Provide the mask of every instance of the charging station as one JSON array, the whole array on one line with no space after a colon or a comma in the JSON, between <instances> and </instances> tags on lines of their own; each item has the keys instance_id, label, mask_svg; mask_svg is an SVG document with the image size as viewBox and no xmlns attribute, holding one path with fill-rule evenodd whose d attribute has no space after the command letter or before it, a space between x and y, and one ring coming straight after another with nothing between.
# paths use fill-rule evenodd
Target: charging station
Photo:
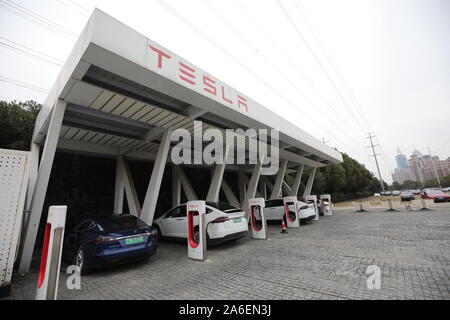
<instances>
[{"instance_id":1,"label":"charging station","mask_svg":"<svg viewBox=\"0 0 450 320\"><path fill-rule=\"evenodd\" d=\"M265 203L265 198L254 198L249 200L249 201L251 228L252 233L251 234L253 239L258 239L267 240L267 223L264 211Z\"/></svg>"},{"instance_id":2,"label":"charging station","mask_svg":"<svg viewBox=\"0 0 450 320\"><path fill-rule=\"evenodd\" d=\"M317 221L319 221L319 215L318 204L318 200L316 195L309 195L305 197L306 202L307 201L313 201L314 203L314 208L316 213L316 217L312 220Z\"/></svg>"},{"instance_id":3,"label":"charging station","mask_svg":"<svg viewBox=\"0 0 450 320\"><path fill-rule=\"evenodd\" d=\"M205 220L206 206L205 201L187 201L188 235L188 256L190 259L204 261L206 258L206 229Z\"/></svg>"},{"instance_id":4,"label":"charging station","mask_svg":"<svg viewBox=\"0 0 450 320\"><path fill-rule=\"evenodd\" d=\"M64 232L66 218L67 206L51 206L49 210L45 232L38 281L38 285L35 298L37 300L56 300L60 270Z\"/></svg>"},{"instance_id":5,"label":"charging station","mask_svg":"<svg viewBox=\"0 0 450 320\"><path fill-rule=\"evenodd\" d=\"M332 204L331 199L331 195L329 194L323 194L325 195L320 195L320 203L322 210L324 216L332 216L333 214ZM328 206L325 205L325 202L328 202Z\"/></svg>"},{"instance_id":6,"label":"charging station","mask_svg":"<svg viewBox=\"0 0 450 320\"><path fill-rule=\"evenodd\" d=\"M298 218L297 201L298 203L297 197L284 197L283 200L285 210L285 214L287 223L287 227L291 228L294 227L300 227L299 216Z\"/></svg>"}]
</instances>

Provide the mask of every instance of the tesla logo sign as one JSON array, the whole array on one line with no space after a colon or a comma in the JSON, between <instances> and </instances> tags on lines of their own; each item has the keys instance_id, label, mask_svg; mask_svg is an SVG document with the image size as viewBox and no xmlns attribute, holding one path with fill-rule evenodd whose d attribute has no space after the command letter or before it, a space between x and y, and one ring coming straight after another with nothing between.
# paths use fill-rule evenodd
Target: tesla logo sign
<instances>
[{"instance_id":1,"label":"tesla logo sign","mask_svg":"<svg viewBox=\"0 0 450 320\"><path fill-rule=\"evenodd\" d=\"M235 107L244 112L248 112L248 102L247 98L240 94L236 93L229 87L218 82L202 72L200 69L197 69L181 61L162 50L150 44L148 47L151 53L151 66L165 71L170 68L171 69L176 68L178 79L195 88L201 85L201 90L207 94L219 99L223 103Z\"/></svg>"}]
</instances>

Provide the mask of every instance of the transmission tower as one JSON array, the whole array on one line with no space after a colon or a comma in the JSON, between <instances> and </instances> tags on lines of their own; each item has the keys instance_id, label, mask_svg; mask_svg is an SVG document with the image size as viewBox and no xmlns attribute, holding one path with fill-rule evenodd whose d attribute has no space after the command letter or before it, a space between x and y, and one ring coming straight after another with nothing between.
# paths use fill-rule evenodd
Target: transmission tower
<instances>
[{"instance_id":1,"label":"transmission tower","mask_svg":"<svg viewBox=\"0 0 450 320\"><path fill-rule=\"evenodd\" d=\"M384 193L385 190L384 185L381 174L377 157L381 155L382 154L376 153L375 148L375 147L380 145L379 144L375 145L374 146L372 138L375 138L376 136L371 134L369 131L369 136L365 138L370 140L370 146L367 146L367 148L371 148L373 154L369 156L373 156L375 160L376 165L380 181L381 189Z\"/></svg>"}]
</instances>

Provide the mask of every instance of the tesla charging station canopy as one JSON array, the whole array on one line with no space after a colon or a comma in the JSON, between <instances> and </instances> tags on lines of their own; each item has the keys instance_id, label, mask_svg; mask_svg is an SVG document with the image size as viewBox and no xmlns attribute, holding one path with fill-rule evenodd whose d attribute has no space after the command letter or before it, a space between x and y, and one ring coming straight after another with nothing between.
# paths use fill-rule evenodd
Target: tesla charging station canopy
<instances>
[{"instance_id":1,"label":"tesla charging station canopy","mask_svg":"<svg viewBox=\"0 0 450 320\"><path fill-rule=\"evenodd\" d=\"M291 192L297 195L302 169L312 169L311 185L315 169L342 162L342 157L339 152L327 146L281 116L263 106L204 71L96 8L64 65L37 118L31 146L33 162L31 168L27 209L31 211L24 232L20 254L20 272L28 271L49 178L56 150L116 158L125 175L127 171L124 159L155 161L143 207L133 195L132 179L121 179L121 174L116 176L116 191L115 204L123 203L123 187L126 192L131 211L139 215L148 223L152 223L164 169L171 146L170 132L180 127L194 132L194 119L202 121L204 131L208 128L227 129L279 129L279 156L281 169L278 174L274 194L283 186L283 177L286 170L299 172ZM261 166L255 165L244 169L252 172L245 201L255 197ZM217 200L222 183L223 167L213 176L207 200ZM228 170L241 170L245 166L227 165ZM44 146L39 164L39 149ZM191 196L189 200L198 200Z\"/></svg>"}]
</instances>

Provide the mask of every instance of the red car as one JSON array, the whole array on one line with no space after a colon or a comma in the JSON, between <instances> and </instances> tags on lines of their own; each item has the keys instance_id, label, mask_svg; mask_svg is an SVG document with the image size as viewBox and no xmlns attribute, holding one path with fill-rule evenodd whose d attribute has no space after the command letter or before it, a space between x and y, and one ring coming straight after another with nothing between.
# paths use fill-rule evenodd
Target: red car
<instances>
[{"instance_id":1,"label":"red car","mask_svg":"<svg viewBox=\"0 0 450 320\"><path fill-rule=\"evenodd\" d=\"M450 200L450 195L447 194L440 190L436 190L430 189L432 190L424 190L422 193L421 197L424 199L431 199L435 201L433 202L449 202Z\"/></svg>"}]
</instances>

